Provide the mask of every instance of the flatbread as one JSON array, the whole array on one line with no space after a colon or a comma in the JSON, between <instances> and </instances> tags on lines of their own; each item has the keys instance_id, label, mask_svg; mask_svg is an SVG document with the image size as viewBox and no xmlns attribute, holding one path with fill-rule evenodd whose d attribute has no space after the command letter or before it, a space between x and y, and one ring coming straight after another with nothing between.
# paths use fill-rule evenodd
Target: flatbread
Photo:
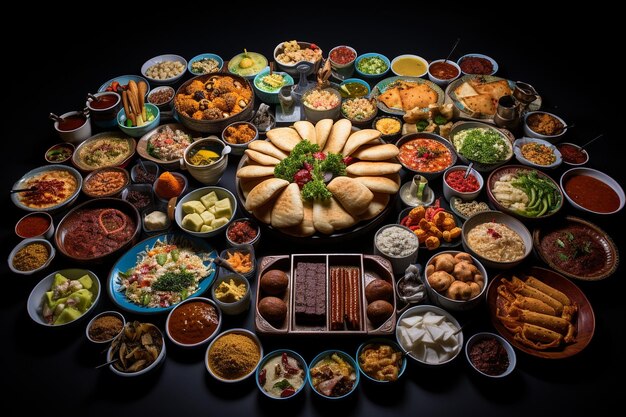
<instances>
[{"instance_id":1,"label":"flatbread","mask_svg":"<svg viewBox=\"0 0 626 417\"><path fill-rule=\"evenodd\" d=\"M288 155L283 152L270 142L263 140L257 140L249 143L248 147L249 149L264 153L270 156L280 160L286 159Z\"/></svg>"},{"instance_id":2,"label":"flatbread","mask_svg":"<svg viewBox=\"0 0 626 417\"><path fill-rule=\"evenodd\" d=\"M360 177L355 177L354 179L367 187L371 191L374 193L395 194L400 189L399 184L395 181L386 177L378 176L364 176Z\"/></svg>"},{"instance_id":3,"label":"flatbread","mask_svg":"<svg viewBox=\"0 0 626 417\"><path fill-rule=\"evenodd\" d=\"M465 82L464 82L454 90L455 94L458 99L461 99L467 97L475 96L479 94L469 83Z\"/></svg>"},{"instance_id":4,"label":"flatbread","mask_svg":"<svg viewBox=\"0 0 626 417\"><path fill-rule=\"evenodd\" d=\"M252 213L257 219L265 224L271 224L271 215L276 199L272 198L266 203L260 207L256 208Z\"/></svg>"},{"instance_id":5,"label":"flatbread","mask_svg":"<svg viewBox=\"0 0 626 417\"><path fill-rule=\"evenodd\" d=\"M251 190L265 180L273 178L273 176L267 176L265 177L253 178L241 179L240 181L240 185L244 199L246 199Z\"/></svg>"},{"instance_id":6,"label":"flatbread","mask_svg":"<svg viewBox=\"0 0 626 417\"><path fill-rule=\"evenodd\" d=\"M392 144L379 144L381 145L363 146L356 150L352 155L354 157L361 160L368 161L382 161L390 159L395 157L399 154L399 150L397 146Z\"/></svg>"},{"instance_id":7,"label":"flatbread","mask_svg":"<svg viewBox=\"0 0 626 417\"><path fill-rule=\"evenodd\" d=\"M478 94L480 95L463 98L462 101L465 106L472 111L476 113L480 113L486 115L494 115L496 111L496 105L494 99L490 95L486 94Z\"/></svg>"},{"instance_id":8,"label":"flatbread","mask_svg":"<svg viewBox=\"0 0 626 417\"><path fill-rule=\"evenodd\" d=\"M294 127L300 136L303 140L307 140L313 144L317 143L315 126L311 122L307 121L298 121L294 123Z\"/></svg>"},{"instance_id":9,"label":"flatbread","mask_svg":"<svg viewBox=\"0 0 626 417\"><path fill-rule=\"evenodd\" d=\"M416 108L426 108L430 104L436 103L438 99L438 95L431 87L426 84L418 84L413 87L406 89L400 90L399 94L401 98L403 110L407 111Z\"/></svg>"},{"instance_id":10,"label":"flatbread","mask_svg":"<svg viewBox=\"0 0 626 417\"><path fill-rule=\"evenodd\" d=\"M372 201L369 205L367 210L359 216L359 220L369 220L375 217L381 213L387 206L390 200L389 194L375 193Z\"/></svg>"},{"instance_id":11,"label":"flatbread","mask_svg":"<svg viewBox=\"0 0 626 417\"><path fill-rule=\"evenodd\" d=\"M273 166L278 164L281 160L268 155L261 152L255 151L251 149L246 149L244 152L250 159L258 164L265 165L269 165Z\"/></svg>"},{"instance_id":12,"label":"flatbread","mask_svg":"<svg viewBox=\"0 0 626 417\"><path fill-rule=\"evenodd\" d=\"M246 178L256 178L270 176L274 174L274 166L265 166L253 164L251 165L247 165L241 168L237 172L237 177L241 179Z\"/></svg>"},{"instance_id":13,"label":"flatbread","mask_svg":"<svg viewBox=\"0 0 626 417\"><path fill-rule=\"evenodd\" d=\"M343 156L345 157L350 155L360 147L365 144L369 142L373 141L381 137L381 132L377 130L373 129L362 129L362 130L352 133L348 138L344 147L342 151Z\"/></svg>"},{"instance_id":14,"label":"flatbread","mask_svg":"<svg viewBox=\"0 0 626 417\"><path fill-rule=\"evenodd\" d=\"M296 145L301 141L301 137L296 130L288 127L282 127L278 128L272 129L267 132L267 136L274 145L280 149L284 151L291 152Z\"/></svg>"},{"instance_id":15,"label":"flatbread","mask_svg":"<svg viewBox=\"0 0 626 417\"><path fill-rule=\"evenodd\" d=\"M322 119L316 123L315 127L317 144L323 150L325 146L329 136L334 123L332 119Z\"/></svg>"},{"instance_id":16,"label":"flatbread","mask_svg":"<svg viewBox=\"0 0 626 417\"><path fill-rule=\"evenodd\" d=\"M275 195L284 188L288 186L289 182L285 180L277 178L271 178L264 181L252 189L248 195L245 202L245 208L249 211L253 211L265 204Z\"/></svg>"},{"instance_id":17,"label":"flatbread","mask_svg":"<svg viewBox=\"0 0 626 417\"><path fill-rule=\"evenodd\" d=\"M362 161L351 164L347 166L346 171L348 174L360 176L376 176L395 173L399 172L403 165L387 162L376 162Z\"/></svg>"},{"instance_id":18,"label":"flatbread","mask_svg":"<svg viewBox=\"0 0 626 417\"><path fill-rule=\"evenodd\" d=\"M336 177L327 185L327 188L339 202L345 210L349 212L352 216L357 216L366 211L373 198L373 194L366 186L352 178L342 176Z\"/></svg>"},{"instance_id":19,"label":"flatbread","mask_svg":"<svg viewBox=\"0 0 626 417\"><path fill-rule=\"evenodd\" d=\"M343 208L335 198L332 197L324 201L316 200L313 205L313 224L316 230L324 234L331 234L336 231L344 229L352 226L358 221L356 219L343 209Z\"/></svg>"},{"instance_id":20,"label":"flatbread","mask_svg":"<svg viewBox=\"0 0 626 417\"><path fill-rule=\"evenodd\" d=\"M281 231L292 236L301 237L306 237L310 236L314 234L316 230L313 224L313 203L309 201L303 201L304 214L303 219L301 223L295 226L287 228L282 229Z\"/></svg>"},{"instance_id":21,"label":"flatbread","mask_svg":"<svg viewBox=\"0 0 626 417\"><path fill-rule=\"evenodd\" d=\"M340 119L339 121L335 122L332 128L328 139L323 150L324 152L329 153L340 153L343 149L351 133L352 124L349 120L345 119Z\"/></svg>"},{"instance_id":22,"label":"flatbread","mask_svg":"<svg viewBox=\"0 0 626 417\"><path fill-rule=\"evenodd\" d=\"M281 192L274 204L271 214L271 226L278 228L282 228L296 226L302 222L304 215L304 210L299 187L296 183L292 183L285 187Z\"/></svg>"},{"instance_id":23,"label":"flatbread","mask_svg":"<svg viewBox=\"0 0 626 417\"><path fill-rule=\"evenodd\" d=\"M402 110L403 108L402 101L398 87L393 87L395 88L387 89L385 92L378 96L378 100L383 102L387 107Z\"/></svg>"},{"instance_id":24,"label":"flatbread","mask_svg":"<svg viewBox=\"0 0 626 417\"><path fill-rule=\"evenodd\" d=\"M496 100L505 95L511 95L512 91L509 86L508 81L504 80L497 81L481 84L474 85L474 89L480 94L487 94Z\"/></svg>"}]
</instances>

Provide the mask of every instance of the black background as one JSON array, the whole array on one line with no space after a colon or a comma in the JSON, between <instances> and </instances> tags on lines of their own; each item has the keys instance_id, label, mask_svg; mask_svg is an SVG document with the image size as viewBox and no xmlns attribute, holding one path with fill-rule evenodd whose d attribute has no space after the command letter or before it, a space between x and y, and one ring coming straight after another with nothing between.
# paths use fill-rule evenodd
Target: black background
<instances>
[{"instance_id":1,"label":"black background","mask_svg":"<svg viewBox=\"0 0 626 417\"><path fill-rule=\"evenodd\" d=\"M120 74L138 74L143 61L162 53L175 53L188 58L203 52L215 52L227 60L245 48L271 57L276 43L291 39L314 41L327 53L335 45L348 44L361 53L376 51L391 57L412 52L430 60L444 57L457 37L463 38L453 58L474 51L495 57L500 67L499 76L531 83L543 97L544 107L577 124L566 137L567 141L582 143L607 129L620 108L610 106L609 84L618 81L613 64L597 64L607 59L603 49L611 44L607 26L599 12L591 11L566 20L560 13L530 3L513 12L486 12L482 6L460 11L446 4L403 6L381 2L368 13L311 3L310 10L291 11L287 5L267 12L237 6L237 11L224 12L211 5L174 4L168 13L151 13L152 6L107 6L86 20L68 10L62 18L50 17L45 24L31 26L36 42L23 41L19 32L4 33L11 75L5 79L4 154L2 184L6 217L0 234L5 256L19 240L13 233L14 223L23 215L7 198L12 183L28 170L44 164L44 151L59 140L47 116L48 112L62 113L83 108L87 92L95 92L101 83ZM218 384L207 374L203 361L204 349L180 350L168 343L168 357L163 367L141 379L121 379L106 369L94 370L94 366L104 361L104 355L84 339L84 323L64 329L43 329L29 321L25 306L29 292L38 281L52 271L75 265L59 255L45 272L31 276L15 276L2 264L4 296L0 304L3 335L1 361L4 372L5 398L29 398L19 403L25 410L52 414L125 415L179 413L190 414L315 415L337 411L348 414L388 415L402 413L417 415L539 414L579 415L621 402L611 381L624 370L622 335L625 320L623 268L604 282L577 282L590 300L596 315L596 335L586 351L568 360L546 361L519 353L516 373L506 380L492 384L473 375L462 355L446 369L423 369L410 362L403 380L385 389L363 382L351 398L340 402L320 401L310 389L291 402L267 401L251 380L234 386ZM371 252L371 233L343 244L291 245L263 234L259 255L305 252ZM362 340L317 338L302 340L264 338L265 351L283 347L295 349L309 362L321 349L342 348L352 355ZM622 154L616 151L619 137L608 135L590 147L591 165L623 182ZM479 330L492 330L483 307L472 313L456 315L462 323L469 322L464 331L466 339ZM590 219L608 231L621 249L625 249L623 236L616 230L623 215ZM243 316L227 320L223 328L252 326L252 311ZM221 184L232 189L237 158L233 158ZM105 284L111 265L88 265ZM96 311L113 308L105 292ZM223 237L209 241L219 250L225 248ZM166 317L148 318L162 327ZM428 260L424 250L418 261ZM394 222L396 211L386 221Z\"/></svg>"}]
</instances>

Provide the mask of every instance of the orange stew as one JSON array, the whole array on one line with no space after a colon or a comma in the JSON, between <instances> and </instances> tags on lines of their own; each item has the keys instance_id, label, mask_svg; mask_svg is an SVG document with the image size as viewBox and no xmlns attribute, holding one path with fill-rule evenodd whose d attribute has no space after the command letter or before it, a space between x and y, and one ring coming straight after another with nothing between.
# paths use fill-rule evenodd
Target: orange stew
<instances>
[{"instance_id":1,"label":"orange stew","mask_svg":"<svg viewBox=\"0 0 626 417\"><path fill-rule=\"evenodd\" d=\"M448 63L441 62L437 62L430 65L429 72L435 77L439 79L444 80L455 78L458 74L457 68L452 65Z\"/></svg>"},{"instance_id":2,"label":"orange stew","mask_svg":"<svg viewBox=\"0 0 626 417\"><path fill-rule=\"evenodd\" d=\"M217 312L214 306L205 302L199 301L193 301L181 305L174 310L168 322L168 329L173 339L183 344L195 344L204 341L216 331L219 321Z\"/></svg>"},{"instance_id":3,"label":"orange stew","mask_svg":"<svg viewBox=\"0 0 626 417\"><path fill-rule=\"evenodd\" d=\"M616 211L620 205L620 199L617 193L608 185L602 181L587 175L574 175L565 182L565 191L571 199L579 205L589 210L600 213L610 213Z\"/></svg>"},{"instance_id":4,"label":"orange stew","mask_svg":"<svg viewBox=\"0 0 626 417\"><path fill-rule=\"evenodd\" d=\"M449 167L452 163L452 156L450 150L444 145L437 141L429 139L414 139L403 144L400 148L399 159L404 165L413 170L421 172L434 172L441 171Z\"/></svg>"}]
</instances>

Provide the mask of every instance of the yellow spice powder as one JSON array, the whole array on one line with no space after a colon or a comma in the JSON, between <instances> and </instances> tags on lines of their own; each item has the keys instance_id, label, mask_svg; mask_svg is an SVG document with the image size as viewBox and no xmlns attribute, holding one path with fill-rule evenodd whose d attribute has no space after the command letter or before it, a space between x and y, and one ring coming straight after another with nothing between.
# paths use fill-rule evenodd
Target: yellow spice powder
<instances>
[{"instance_id":1,"label":"yellow spice powder","mask_svg":"<svg viewBox=\"0 0 626 417\"><path fill-rule=\"evenodd\" d=\"M215 374L225 379L237 379L242 377L251 372L256 366L260 359L260 349L256 342L249 337L245 335L234 333L230 333L218 338L214 343L209 352L209 365Z\"/></svg>"}]
</instances>

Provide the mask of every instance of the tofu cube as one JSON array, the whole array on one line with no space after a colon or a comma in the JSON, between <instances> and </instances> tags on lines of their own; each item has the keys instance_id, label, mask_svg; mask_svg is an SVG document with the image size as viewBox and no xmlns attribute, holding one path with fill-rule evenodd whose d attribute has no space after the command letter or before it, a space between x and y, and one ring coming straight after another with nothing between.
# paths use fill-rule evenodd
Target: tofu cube
<instances>
[{"instance_id":1,"label":"tofu cube","mask_svg":"<svg viewBox=\"0 0 626 417\"><path fill-rule=\"evenodd\" d=\"M207 210L206 209L205 207L200 201L196 200L192 200L184 203L183 202L182 209L185 214L190 214L195 213L200 214Z\"/></svg>"},{"instance_id":2,"label":"tofu cube","mask_svg":"<svg viewBox=\"0 0 626 417\"><path fill-rule=\"evenodd\" d=\"M198 232L204 224L202 217L196 213L191 213L193 214L188 214L183 218L182 223L182 227L186 229L191 231Z\"/></svg>"},{"instance_id":3,"label":"tofu cube","mask_svg":"<svg viewBox=\"0 0 626 417\"><path fill-rule=\"evenodd\" d=\"M205 224L201 226L200 232L208 232L213 230L213 227Z\"/></svg>"},{"instance_id":4,"label":"tofu cube","mask_svg":"<svg viewBox=\"0 0 626 417\"><path fill-rule=\"evenodd\" d=\"M212 206L219 200L215 192L213 191L205 195L200 198L201 203L208 209Z\"/></svg>"},{"instance_id":5,"label":"tofu cube","mask_svg":"<svg viewBox=\"0 0 626 417\"><path fill-rule=\"evenodd\" d=\"M214 229L216 229L225 225L228 223L228 218L224 217L217 217L212 221L211 226Z\"/></svg>"},{"instance_id":6,"label":"tofu cube","mask_svg":"<svg viewBox=\"0 0 626 417\"><path fill-rule=\"evenodd\" d=\"M229 198L224 198L226 199L218 200L215 204L215 209L216 207L215 216L216 218L223 217L227 218L228 220L232 215L232 209Z\"/></svg>"},{"instance_id":7,"label":"tofu cube","mask_svg":"<svg viewBox=\"0 0 626 417\"><path fill-rule=\"evenodd\" d=\"M204 225L211 225L211 224L215 218L214 214L208 211L205 211L200 214L201 218L202 217Z\"/></svg>"}]
</instances>

